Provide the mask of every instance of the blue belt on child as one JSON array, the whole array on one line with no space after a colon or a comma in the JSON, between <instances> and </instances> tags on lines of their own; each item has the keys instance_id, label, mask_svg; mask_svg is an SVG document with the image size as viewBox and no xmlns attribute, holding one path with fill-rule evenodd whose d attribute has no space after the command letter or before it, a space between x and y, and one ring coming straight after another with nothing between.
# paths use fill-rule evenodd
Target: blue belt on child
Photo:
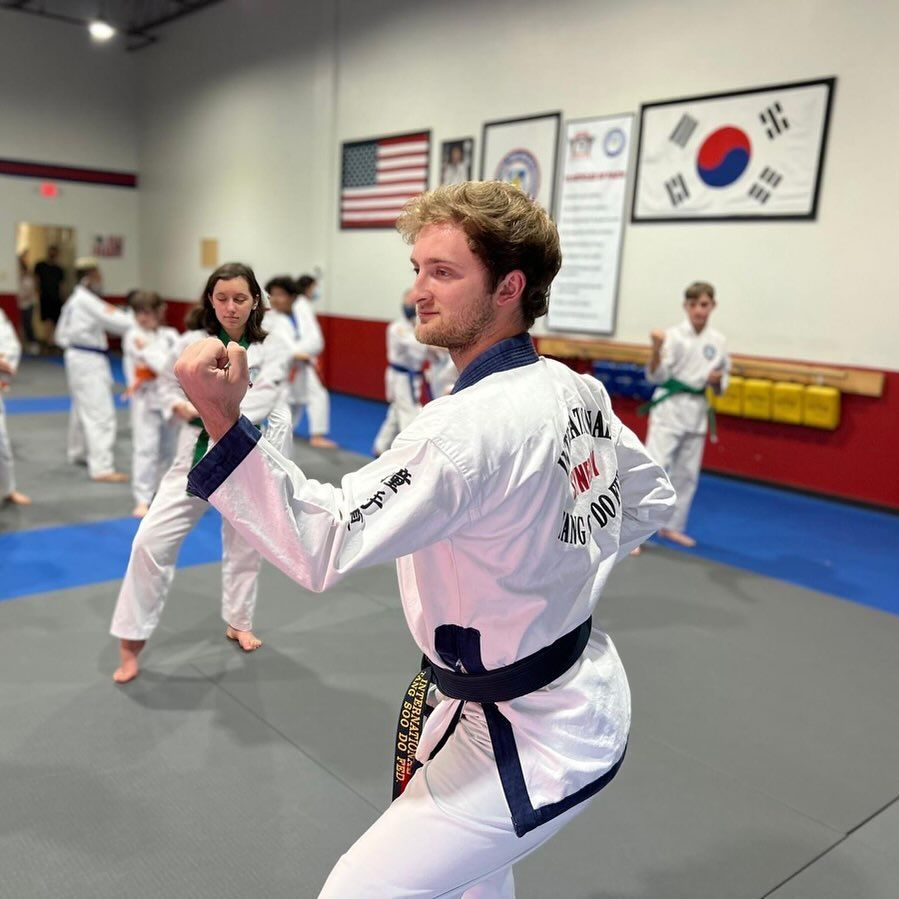
<instances>
[{"instance_id":1,"label":"blue belt on child","mask_svg":"<svg viewBox=\"0 0 899 899\"><path fill-rule=\"evenodd\" d=\"M410 391L414 403L420 403L420 396L416 388L416 378L423 377L423 371L411 369L395 363L388 363L389 368L400 373L407 375L409 381ZM426 402L430 401L431 397L429 388L426 382L423 383Z\"/></svg>"},{"instance_id":2,"label":"blue belt on child","mask_svg":"<svg viewBox=\"0 0 899 899\"><path fill-rule=\"evenodd\" d=\"M66 348L71 349L75 349L88 352L92 352L101 354L108 355L108 349L77 344L71 344Z\"/></svg>"}]
</instances>

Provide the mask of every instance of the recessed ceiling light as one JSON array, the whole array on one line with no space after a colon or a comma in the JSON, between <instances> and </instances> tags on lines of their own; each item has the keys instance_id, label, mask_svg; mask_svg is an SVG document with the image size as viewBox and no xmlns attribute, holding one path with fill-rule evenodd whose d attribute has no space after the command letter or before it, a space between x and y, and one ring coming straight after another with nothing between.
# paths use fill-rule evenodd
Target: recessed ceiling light
<instances>
[{"instance_id":1,"label":"recessed ceiling light","mask_svg":"<svg viewBox=\"0 0 899 899\"><path fill-rule=\"evenodd\" d=\"M103 20L94 20L89 23L88 27L92 38L96 41L107 41L116 34L116 29Z\"/></svg>"}]
</instances>

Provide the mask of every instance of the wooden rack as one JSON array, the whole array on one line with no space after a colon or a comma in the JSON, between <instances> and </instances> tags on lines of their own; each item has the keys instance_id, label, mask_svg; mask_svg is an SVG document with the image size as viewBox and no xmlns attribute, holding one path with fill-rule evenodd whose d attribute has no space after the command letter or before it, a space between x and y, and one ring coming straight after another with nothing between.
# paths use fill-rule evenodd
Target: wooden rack
<instances>
[{"instance_id":1,"label":"wooden rack","mask_svg":"<svg viewBox=\"0 0 899 899\"><path fill-rule=\"evenodd\" d=\"M776 360L765 360L754 357L736 355L731 357L733 374L745 377L792 381L800 383L833 386L843 393L872 397L882 397L885 378L883 372L862 369L803 364ZM603 340L580 340L545 336L536 338L538 350L541 354L554 357L645 364L650 356L650 349L646 346Z\"/></svg>"}]
</instances>

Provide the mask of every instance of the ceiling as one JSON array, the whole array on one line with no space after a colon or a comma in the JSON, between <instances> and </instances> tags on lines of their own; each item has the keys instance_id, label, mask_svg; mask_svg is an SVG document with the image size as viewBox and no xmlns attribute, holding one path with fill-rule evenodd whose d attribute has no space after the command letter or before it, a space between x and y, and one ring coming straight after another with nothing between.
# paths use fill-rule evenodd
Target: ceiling
<instances>
[{"instance_id":1,"label":"ceiling","mask_svg":"<svg viewBox=\"0 0 899 899\"><path fill-rule=\"evenodd\" d=\"M102 18L124 35L127 50L138 50L151 45L161 38L161 30L170 23L222 0L0 0L0 10L7 10L68 23L80 27L86 27L91 20Z\"/></svg>"}]
</instances>

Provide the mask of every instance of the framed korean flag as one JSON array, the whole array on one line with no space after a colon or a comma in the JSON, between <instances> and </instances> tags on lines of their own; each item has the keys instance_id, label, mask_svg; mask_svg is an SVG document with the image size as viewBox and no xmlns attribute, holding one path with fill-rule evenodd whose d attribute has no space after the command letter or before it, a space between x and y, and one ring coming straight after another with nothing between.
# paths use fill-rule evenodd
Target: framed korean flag
<instances>
[{"instance_id":1,"label":"framed korean flag","mask_svg":"<svg viewBox=\"0 0 899 899\"><path fill-rule=\"evenodd\" d=\"M632 222L667 222L704 220L816 219L829 121L836 78L776 85L763 88L643 104L641 109L636 178L632 214Z\"/></svg>"}]
</instances>

